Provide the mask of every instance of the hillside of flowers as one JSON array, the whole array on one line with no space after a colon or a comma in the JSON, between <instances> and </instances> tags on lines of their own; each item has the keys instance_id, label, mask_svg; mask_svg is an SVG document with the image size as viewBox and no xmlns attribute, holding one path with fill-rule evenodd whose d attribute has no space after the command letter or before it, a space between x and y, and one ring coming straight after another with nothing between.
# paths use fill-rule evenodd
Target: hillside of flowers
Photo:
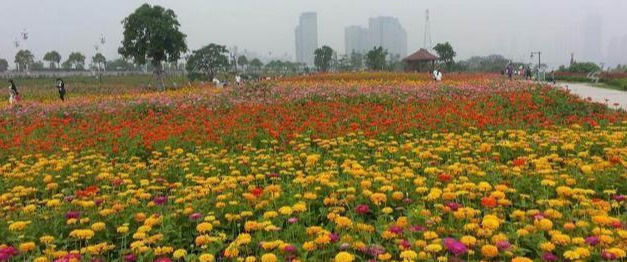
<instances>
[{"instance_id":1,"label":"hillside of flowers","mask_svg":"<svg viewBox=\"0 0 627 262\"><path fill-rule=\"evenodd\" d=\"M546 85L527 82L508 81L494 75L450 74L444 82L431 82L426 75L379 73L348 73L287 78L220 89L197 85L160 93L119 90L113 95L78 94L65 103L25 101L16 107L0 105L0 261L263 261L519 261L624 261L627 253L627 113L609 105L597 104Z\"/></svg>"}]
</instances>

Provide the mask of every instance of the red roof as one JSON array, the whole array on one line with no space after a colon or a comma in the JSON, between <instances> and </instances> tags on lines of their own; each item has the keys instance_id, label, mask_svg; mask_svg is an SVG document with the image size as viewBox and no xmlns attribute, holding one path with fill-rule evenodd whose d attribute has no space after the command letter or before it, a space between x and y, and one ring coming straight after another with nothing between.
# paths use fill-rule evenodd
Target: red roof
<instances>
[{"instance_id":1,"label":"red roof","mask_svg":"<svg viewBox=\"0 0 627 262\"><path fill-rule=\"evenodd\" d=\"M425 49L422 48L418 50L418 51L403 59L403 61L432 61L437 60L440 58L437 56L432 54Z\"/></svg>"}]
</instances>

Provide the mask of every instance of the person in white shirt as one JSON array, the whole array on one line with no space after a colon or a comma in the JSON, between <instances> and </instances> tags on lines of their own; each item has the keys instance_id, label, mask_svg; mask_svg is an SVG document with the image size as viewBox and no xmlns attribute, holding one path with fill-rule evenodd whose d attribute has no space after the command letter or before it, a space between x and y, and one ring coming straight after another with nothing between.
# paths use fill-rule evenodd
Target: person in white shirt
<instances>
[{"instance_id":1,"label":"person in white shirt","mask_svg":"<svg viewBox=\"0 0 627 262\"><path fill-rule=\"evenodd\" d=\"M10 83L9 88L9 101L10 105L13 105L15 103L19 101L19 93L15 84L13 80L11 78L8 82Z\"/></svg>"},{"instance_id":2,"label":"person in white shirt","mask_svg":"<svg viewBox=\"0 0 627 262\"><path fill-rule=\"evenodd\" d=\"M442 81L442 77L443 77L441 72L437 69L435 69L432 74L433 79L436 81Z\"/></svg>"},{"instance_id":3,"label":"person in white shirt","mask_svg":"<svg viewBox=\"0 0 627 262\"><path fill-rule=\"evenodd\" d=\"M238 85L238 87L241 83L241 76L237 75L235 77L236 85Z\"/></svg>"},{"instance_id":4,"label":"person in white shirt","mask_svg":"<svg viewBox=\"0 0 627 262\"><path fill-rule=\"evenodd\" d=\"M213 78L212 82L213 82L216 87L220 87L220 82L217 78Z\"/></svg>"}]
</instances>

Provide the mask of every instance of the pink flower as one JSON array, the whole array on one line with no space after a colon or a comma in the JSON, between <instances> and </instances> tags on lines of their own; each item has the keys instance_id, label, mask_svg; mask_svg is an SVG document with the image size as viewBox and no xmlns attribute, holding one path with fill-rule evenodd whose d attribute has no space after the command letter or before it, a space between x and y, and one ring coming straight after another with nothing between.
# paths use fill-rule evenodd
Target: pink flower
<instances>
[{"instance_id":1,"label":"pink flower","mask_svg":"<svg viewBox=\"0 0 627 262\"><path fill-rule=\"evenodd\" d=\"M461 255L467 252L467 247L462 243L452 238L445 238L443 242L448 251L454 255L457 256Z\"/></svg>"},{"instance_id":2,"label":"pink flower","mask_svg":"<svg viewBox=\"0 0 627 262\"><path fill-rule=\"evenodd\" d=\"M127 262L135 262L137 259L135 255L131 253L132 254L128 254L124 256L124 261Z\"/></svg>"},{"instance_id":3,"label":"pink flower","mask_svg":"<svg viewBox=\"0 0 627 262\"><path fill-rule=\"evenodd\" d=\"M153 199L154 204L158 205L162 205L166 203L168 200L167 196L159 196Z\"/></svg>"},{"instance_id":4,"label":"pink flower","mask_svg":"<svg viewBox=\"0 0 627 262\"><path fill-rule=\"evenodd\" d=\"M362 204L355 207L355 212L362 215L368 214L370 211L369 206L364 204Z\"/></svg>"},{"instance_id":5,"label":"pink flower","mask_svg":"<svg viewBox=\"0 0 627 262\"><path fill-rule=\"evenodd\" d=\"M194 221L196 221L202 218L202 214L198 213L194 213L189 215L189 220Z\"/></svg>"},{"instance_id":6,"label":"pink flower","mask_svg":"<svg viewBox=\"0 0 627 262\"><path fill-rule=\"evenodd\" d=\"M158 258L153 261L155 262L171 262L172 260L166 257L160 257L162 258Z\"/></svg>"},{"instance_id":7,"label":"pink flower","mask_svg":"<svg viewBox=\"0 0 627 262\"><path fill-rule=\"evenodd\" d=\"M585 238L585 243L592 246L595 246L600 243L600 241L599 237L595 236L590 236Z\"/></svg>"},{"instance_id":8,"label":"pink flower","mask_svg":"<svg viewBox=\"0 0 627 262\"><path fill-rule=\"evenodd\" d=\"M500 241L496 243L497 246L500 251L503 251L508 249L512 246L511 245L508 241Z\"/></svg>"},{"instance_id":9,"label":"pink flower","mask_svg":"<svg viewBox=\"0 0 627 262\"><path fill-rule=\"evenodd\" d=\"M542 259L543 261L550 262L558 261L560 259L557 256L550 252L545 252L544 254L543 252Z\"/></svg>"}]
</instances>

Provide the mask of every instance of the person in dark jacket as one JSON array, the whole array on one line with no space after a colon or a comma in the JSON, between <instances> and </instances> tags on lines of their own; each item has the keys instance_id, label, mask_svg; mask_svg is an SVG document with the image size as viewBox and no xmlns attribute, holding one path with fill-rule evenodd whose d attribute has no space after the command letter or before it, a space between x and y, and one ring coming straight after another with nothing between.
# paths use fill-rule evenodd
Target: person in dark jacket
<instances>
[{"instance_id":1,"label":"person in dark jacket","mask_svg":"<svg viewBox=\"0 0 627 262\"><path fill-rule=\"evenodd\" d=\"M57 78L56 82L56 86L58 90L60 99L63 101L66 93L66 88L65 90L64 82L61 78Z\"/></svg>"},{"instance_id":2,"label":"person in dark jacket","mask_svg":"<svg viewBox=\"0 0 627 262\"><path fill-rule=\"evenodd\" d=\"M10 85L9 88L9 102L12 106L15 103L19 102L20 99L18 90L13 80L11 79L8 80L8 81Z\"/></svg>"}]
</instances>

